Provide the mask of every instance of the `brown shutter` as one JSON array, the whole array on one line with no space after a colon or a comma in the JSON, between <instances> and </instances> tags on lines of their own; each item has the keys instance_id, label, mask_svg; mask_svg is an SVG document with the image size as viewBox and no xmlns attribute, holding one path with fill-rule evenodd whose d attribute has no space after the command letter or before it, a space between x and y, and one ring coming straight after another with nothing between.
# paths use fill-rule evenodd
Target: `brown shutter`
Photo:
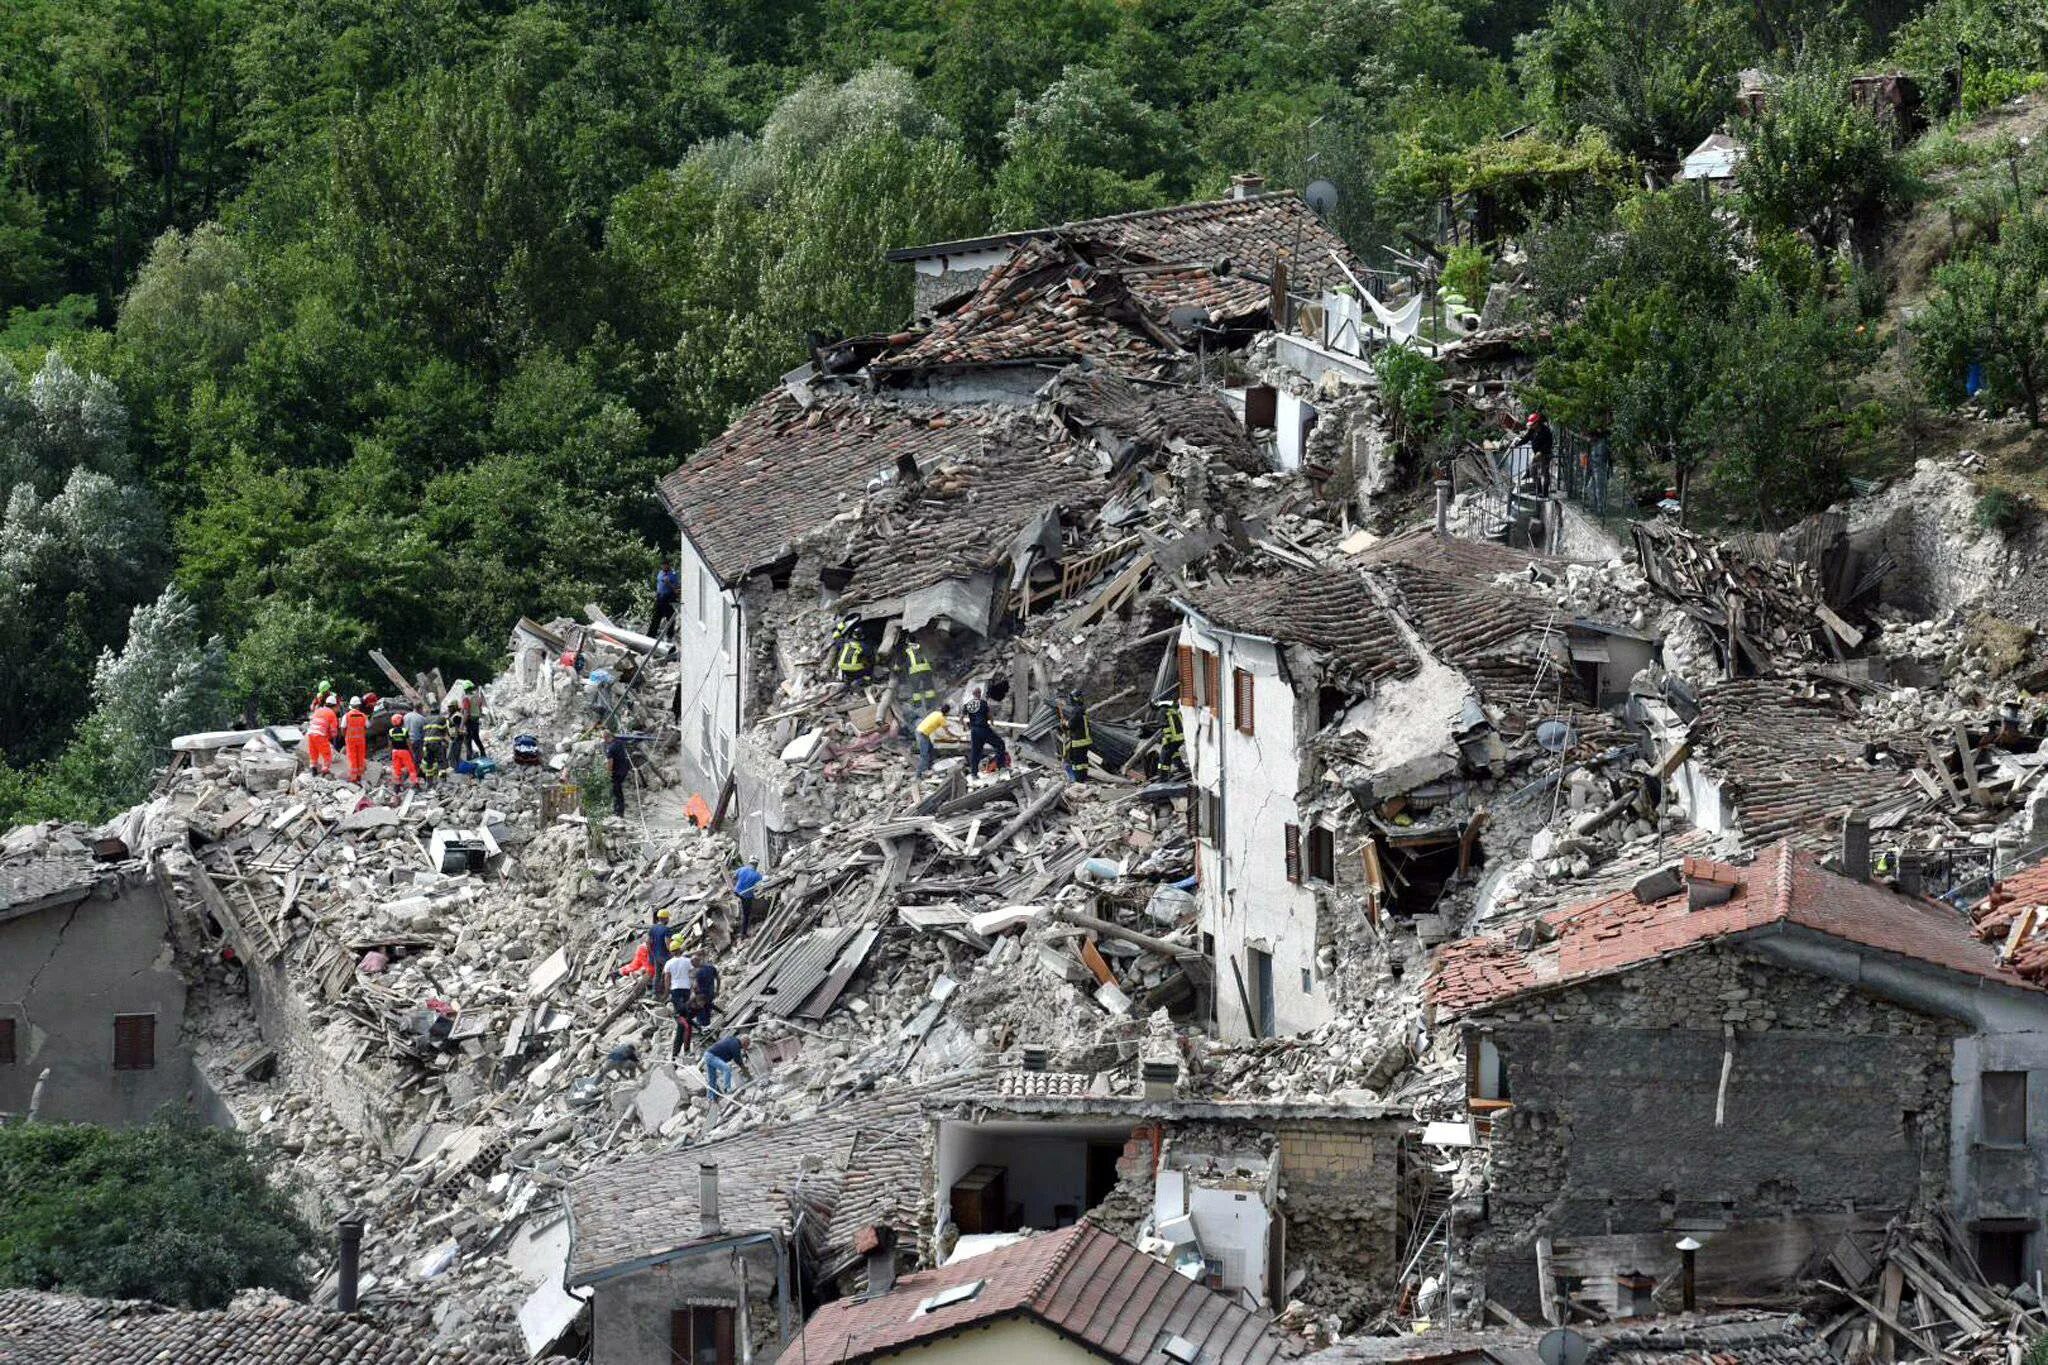
<instances>
[{"instance_id":1,"label":"brown shutter","mask_svg":"<svg viewBox=\"0 0 2048 1365\"><path fill-rule=\"evenodd\" d=\"M1300 830L1298 826L1292 823L1285 825L1285 857L1286 877L1289 882L1299 884L1303 881Z\"/></svg>"},{"instance_id":2,"label":"brown shutter","mask_svg":"<svg viewBox=\"0 0 2048 1365\"><path fill-rule=\"evenodd\" d=\"M16 1020L11 1017L0 1017L0 1065L13 1065L17 1063L16 1040Z\"/></svg>"},{"instance_id":3,"label":"brown shutter","mask_svg":"<svg viewBox=\"0 0 2048 1365\"><path fill-rule=\"evenodd\" d=\"M687 1365L695 1359L692 1350L691 1331L692 1314L690 1309L671 1310L670 1356L675 1365Z\"/></svg>"},{"instance_id":4,"label":"brown shutter","mask_svg":"<svg viewBox=\"0 0 2048 1365\"><path fill-rule=\"evenodd\" d=\"M115 1015L114 1024L114 1070L154 1069L155 1064L155 1016L145 1014Z\"/></svg>"},{"instance_id":5,"label":"brown shutter","mask_svg":"<svg viewBox=\"0 0 2048 1365\"><path fill-rule=\"evenodd\" d=\"M1194 656L1195 652L1191 646L1183 644L1177 647L1177 660L1179 691L1178 701L1182 707L1194 707L1199 704L1196 689L1196 678Z\"/></svg>"},{"instance_id":6,"label":"brown shutter","mask_svg":"<svg viewBox=\"0 0 2048 1365\"><path fill-rule=\"evenodd\" d=\"M1212 713L1220 712L1221 678L1220 655L1213 652L1204 652L1203 656L1205 689L1206 687L1205 704Z\"/></svg>"},{"instance_id":7,"label":"brown shutter","mask_svg":"<svg viewBox=\"0 0 2048 1365\"><path fill-rule=\"evenodd\" d=\"M713 1333L718 1365L736 1365L735 1310L726 1308L714 1309Z\"/></svg>"},{"instance_id":8,"label":"brown shutter","mask_svg":"<svg viewBox=\"0 0 2048 1365\"><path fill-rule=\"evenodd\" d=\"M1233 669L1233 721L1236 729L1249 736L1254 733L1253 694L1253 676L1245 669Z\"/></svg>"}]
</instances>

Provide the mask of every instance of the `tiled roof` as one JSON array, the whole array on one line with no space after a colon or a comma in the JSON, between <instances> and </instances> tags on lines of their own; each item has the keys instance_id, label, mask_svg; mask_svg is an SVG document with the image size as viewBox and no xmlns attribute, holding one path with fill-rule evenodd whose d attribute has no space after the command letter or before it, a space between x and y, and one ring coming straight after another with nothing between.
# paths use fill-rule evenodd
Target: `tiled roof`
<instances>
[{"instance_id":1,"label":"tiled roof","mask_svg":"<svg viewBox=\"0 0 2048 1365\"><path fill-rule=\"evenodd\" d=\"M1164 1342L1176 1335L1197 1346L1203 1365L1262 1365L1292 1354L1296 1346L1264 1317L1178 1274L1126 1242L1085 1221L1063 1231L1044 1233L953 1265L904 1277L893 1292L874 1299L845 1299L820 1308L784 1356L824 1365L863 1361L998 1319L1020 1316L1034 1318L1107 1359L1133 1365L1165 1365ZM973 1297L923 1313L919 1307L941 1290L980 1281Z\"/></svg>"},{"instance_id":2,"label":"tiled roof","mask_svg":"<svg viewBox=\"0 0 2048 1365\"><path fill-rule=\"evenodd\" d=\"M1290 570L1228 584L1215 583L1186 595L1182 601L1202 618L1219 628L1305 646L1328 656L1339 674L1361 683L1414 674L1420 664L1392 616L1376 600L1359 574L1350 569Z\"/></svg>"},{"instance_id":3,"label":"tiled roof","mask_svg":"<svg viewBox=\"0 0 2048 1365\"><path fill-rule=\"evenodd\" d=\"M1589 1340L1586 1365L1826 1365L1836 1359L1825 1342L1799 1317L1740 1313L1636 1320L1582 1325L1576 1329ZM1497 1361L1515 1365L1536 1361L1535 1349L1545 1329L1525 1328L1478 1331L1441 1329L1397 1336L1357 1338L1309 1357L1303 1365L1425 1365L1429 1362Z\"/></svg>"},{"instance_id":4,"label":"tiled roof","mask_svg":"<svg viewBox=\"0 0 2048 1365\"><path fill-rule=\"evenodd\" d=\"M2013 943L2005 964L2037 985L2048 985L2048 910L2048 859L2043 859L2000 879L1974 911L1976 937L2002 952L2013 937L2013 927L2018 920L2032 911L2026 930Z\"/></svg>"},{"instance_id":5,"label":"tiled roof","mask_svg":"<svg viewBox=\"0 0 2048 1365\"><path fill-rule=\"evenodd\" d=\"M923 1195L923 1105L985 1088L986 1077L972 1073L839 1102L797 1122L756 1130L728 1139L620 1163L578 1178L567 1187L572 1233L567 1278L572 1285L629 1263L662 1256L699 1240L699 1166L710 1161L719 1167L720 1224L728 1235L790 1228L796 1207L808 1211L806 1249L824 1266L842 1261L857 1230L915 1206Z\"/></svg>"},{"instance_id":6,"label":"tiled roof","mask_svg":"<svg viewBox=\"0 0 2048 1365\"><path fill-rule=\"evenodd\" d=\"M1164 314L1155 315L1120 271L1094 269L1057 241L1033 241L988 274L970 298L902 348L873 361L876 373L1026 363L1066 364L1086 357L1106 361L1135 374L1162 374L1183 351L1163 328Z\"/></svg>"},{"instance_id":7,"label":"tiled roof","mask_svg":"<svg viewBox=\"0 0 2048 1365\"><path fill-rule=\"evenodd\" d=\"M40 858L0 866L0 916L16 910L26 910L44 902L80 898L90 893L97 881L91 865L73 859Z\"/></svg>"},{"instance_id":8,"label":"tiled roof","mask_svg":"<svg viewBox=\"0 0 2048 1365\"><path fill-rule=\"evenodd\" d=\"M1743 866L1689 857L1683 864L1687 876L1734 884L1734 896L1722 904L1691 910L1687 890L1646 906L1629 889L1538 919L1555 931L1555 937L1522 952L1510 935L1476 937L1448 945L1440 952L1428 989L1429 999L1441 1015L1461 1015L1530 992L1597 978L1709 943L1786 923L1856 945L2002 984L2026 986L2022 976L1998 965L1994 952L1971 936L1969 925L1954 910L1822 869L1811 856L1782 841Z\"/></svg>"},{"instance_id":9,"label":"tiled roof","mask_svg":"<svg viewBox=\"0 0 2048 1365\"><path fill-rule=\"evenodd\" d=\"M1570 562L1538 551L1514 549L1496 542L1438 535L1433 526L1425 524L1383 539L1360 553L1354 561L1369 568L1400 564L1489 584L1503 574L1525 573L1532 564L1554 567Z\"/></svg>"},{"instance_id":10,"label":"tiled roof","mask_svg":"<svg viewBox=\"0 0 2048 1365\"><path fill-rule=\"evenodd\" d=\"M1866 739L1855 704L1837 691L1799 679L1755 678L1724 681L1699 695L1700 717L1694 728L1694 756L1721 780L1737 811L1746 845L1756 848L1783 837L1819 851L1833 844L1845 808L1863 809L1919 800L1909 775L1890 763L1867 764L1862 756Z\"/></svg>"},{"instance_id":11,"label":"tiled roof","mask_svg":"<svg viewBox=\"0 0 2048 1365\"><path fill-rule=\"evenodd\" d=\"M921 469L975 456L995 415L979 409L939 410L847 397L824 399L807 411L779 389L756 403L724 432L660 482L663 501L720 578L728 584L789 552L800 538L855 507L876 476L892 476L902 458L914 459Z\"/></svg>"},{"instance_id":12,"label":"tiled roof","mask_svg":"<svg viewBox=\"0 0 2048 1365\"><path fill-rule=\"evenodd\" d=\"M1181 442L1217 457L1237 469L1257 475L1270 467L1252 444L1241 421L1220 394L1205 389L1140 385L1101 367L1084 370L1076 366L1062 373L1044 393L1054 408L1073 430L1098 436L1110 447L1126 442L1144 456L1164 451Z\"/></svg>"},{"instance_id":13,"label":"tiled roof","mask_svg":"<svg viewBox=\"0 0 2048 1365\"><path fill-rule=\"evenodd\" d=\"M1265 275L1279 254L1290 262L1290 291L1303 295L1346 281L1331 253L1355 272L1365 268L1295 192L1283 191L1237 199L1210 200L1065 224L1059 231L1063 238L1135 262L1162 262L1211 267L1227 258L1239 269ZM1230 297L1245 298L1243 281L1231 281L1235 289L1228 294L1205 282L1188 291L1191 281L1162 276L1147 301L1166 310L1186 303L1207 308ZM1253 306L1264 305L1268 287L1254 284ZM1208 280L1224 285L1212 273Z\"/></svg>"},{"instance_id":14,"label":"tiled roof","mask_svg":"<svg viewBox=\"0 0 2048 1365\"><path fill-rule=\"evenodd\" d=\"M332 1313L281 1300L263 1305L202 1312L169 1310L153 1304L99 1300L25 1290L0 1291L0 1365L140 1365L143 1361L165 1365L512 1365L510 1358L458 1348L429 1348L382 1332L363 1316Z\"/></svg>"}]
</instances>

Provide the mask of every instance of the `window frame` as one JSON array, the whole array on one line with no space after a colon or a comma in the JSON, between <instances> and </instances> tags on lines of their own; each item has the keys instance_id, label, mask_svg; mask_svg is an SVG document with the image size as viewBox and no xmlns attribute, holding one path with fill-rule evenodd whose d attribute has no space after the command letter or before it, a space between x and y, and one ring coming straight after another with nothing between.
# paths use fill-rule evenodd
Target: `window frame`
<instances>
[{"instance_id":1,"label":"window frame","mask_svg":"<svg viewBox=\"0 0 2048 1365\"><path fill-rule=\"evenodd\" d=\"M1978 1111L1979 1143L1986 1147L2005 1149L2023 1149L2027 1146L2029 1130L2030 1074L2027 1070L2000 1070L1982 1070L1979 1079ZM2017 1106L2007 1117L2017 1116L2018 1137L1995 1135L1993 1129L1993 1077L2002 1086L2009 1084L2016 1078L2018 1087ZM2014 1097L2006 1096L2008 1102Z\"/></svg>"},{"instance_id":2,"label":"window frame","mask_svg":"<svg viewBox=\"0 0 2048 1365\"><path fill-rule=\"evenodd\" d=\"M1232 667L1232 723L1240 733L1250 736L1255 734L1255 676L1249 670L1239 667Z\"/></svg>"},{"instance_id":3,"label":"window frame","mask_svg":"<svg viewBox=\"0 0 2048 1365\"><path fill-rule=\"evenodd\" d=\"M113 1050L112 1069L116 1071L144 1071L157 1069L156 1030L157 1016L155 1012L116 1013L113 1017ZM143 1046L132 1037L138 1032L146 1044L146 1060L136 1060L138 1048ZM124 1024L132 1035L124 1039Z\"/></svg>"},{"instance_id":4,"label":"window frame","mask_svg":"<svg viewBox=\"0 0 2048 1365\"><path fill-rule=\"evenodd\" d=\"M18 1041L19 1024L16 1018L10 1014L0 1014L0 1066L10 1066L19 1064Z\"/></svg>"},{"instance_id":5,"label":"window frame","mask_svg":"<svg viewBox=\"0 0 2048 1365\"><path fill-rule=\"evenodd\" d=\"M1307 880L1333 885L1336 880L1336 865L1334 831L1322 825L1308 826L1304 867Z\"/></svg>"}]
</instances>

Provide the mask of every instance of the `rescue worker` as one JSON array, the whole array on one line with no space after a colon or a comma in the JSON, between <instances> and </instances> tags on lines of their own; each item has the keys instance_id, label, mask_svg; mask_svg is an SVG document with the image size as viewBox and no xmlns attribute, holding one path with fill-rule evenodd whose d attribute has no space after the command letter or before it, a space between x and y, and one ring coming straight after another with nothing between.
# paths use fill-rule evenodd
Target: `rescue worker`
<instances>
[{"instance_id":1,"label":"rescue worker","mask_svg":"<svg viewBox=\"0 0 2048 1365\"><path fill-rule=\"evenodd\" d=\"M349 779L351 783L361 784L367 767L368 731L369 718L360 695L351 698L348 712L343 722L343 730Z\"/></svg>"},{"instance_id":2,"label":"rescue worker","mask_svg":"<svg viewBox=\"0 0 2048 1365\"><path fill-rule=\"evenodd\" d=\"M743 940L748 934L758 886L764 878L753 859L749 857L737 871L734 883L734 893L739 912L739 930L738 939Z\"/></svg>"},{"instance_id":3,"label":"rescue worker","mask_svg":"<svg viewBox=\"0 0 2048 1365\"><path fill-rule=\"evenodd\" d=\"M423 732L423 752L425 778L431 783L447 777L448 747L448 730L446 714L435 708L428 713Z\"/></svg>"},{"instance_id":4,"label":"rescue worker","mask_svg":"<svg viewBox=\"0 0 2048 1365\"><path fill-rule=\"evenodd\" d=\"M719 981L719 972L712 962L705 960L697 963L695 971L695 991L692 1002L695 1010L695 1022L698 1027L709 1027Z\"/></svg>"},{"instance_id":5,"label":"rescue worker","mask_svg":"<svg viewBox=\"0 0 2048 1365\"><path fill-rule=\"evenodd\" d=\"M445 700L445 724L448 736L450 767L460 766L468 757L468 737L461 710L459 697L451 696Z\"/></svg>"},{"instance_id":6,"label":"rescue worker","mask_svg":"<svg viewBox=\"0 0 2048 1365\"><path fill-rule=\"evenodd\" d=\"M425 743L427 716L423 709L416 708L406 713L406 725L407 747L412 757L416 773L426 777L425 767L427 763Z\"/></svg>"},{"instance_id":7,"label":"rescue worker","mask_svg":"<svg viewBox=\"0 0 2048 1365\"><path fill-rule=\"evenodd\" d=\"M947 729L951 706L943 704L924 716L916 725L916 737L918 757L917 774L921 777L930 770L936 760L936 741Z\"/></svg>"},{"instance_id":8,"label":"rescue worker","mask_svg":"<svg viewBox=\"0 0 2048 1365\"><path fill-rule=\"evenodd\" d=\"M632 773L632 763L626 740L621 735L609 733L604 747L613 798L614 816L623 818L625 811L625 785Z\"/></svg>"},{"instance_id":9,"label":"rescue worker","mask_svg":"<svg viewBox=\"0 0 2048 1365\"><path fill-rule=\"evenodd\" d=\"M991 753L1000 768L1007 769L1011 764L1005 740L994 728L992 704L981 687L977 686L964 710L969 729L969 769L971 776L981 773L983 750Z\"/></svg>"},{"instance_id":10,"label":"rescue worker","mask_svg":"<svg viewBox=\"0 0 2048 1365\"><path fill-rule=\"evenodd\" d=\"M1159 770L1185 771L1184 736L1180 704L1177 695L1154 703L1164 713L1158 755Z\"/></svg>"},{"instance_id":11,"label":"rescue worker","mask_svg":"<svg viewBox=\"0 0 2048 1365\"><path fill-rule=\"evenodd\" d=\"M736 1033L728 1035L712 1045L704 1056L708 1092L714 1100L735 1090L738 1069L742 1062L747 1040L745 1035Z\"/></svg>"},{"instance_id":12,"label":"rescue worker","mask_svg":"<svg viewBox=\"0 0 2048 1365\"><path fill-rule=\"evenodd\" d=\"M650 993L659 994L664 984L665 967L668 959L670 938L669 911L664 908L656 911L646 937L646 942L650 972Z\"/></svg>"},{"instance_id":13,"label":"rescue worker","mask_svg":"<svg viewBox=\"0 0 2048 1365\"><path fill-rule=\"evenodd\" d=\"M1068 780L1075 782L1085 782L1093 743L1086 707L1077 689L1067 693L1059 708L1059 727L1063 762Z\"/></svg>"},{"instance_id":14,"label":"rescue worker","mask_svg":"<svg viewBox=\"0 0 2048 1365\"><path fill-rule=\"evenodd\" d=\"M680 587L679 577L670 560L664 557L657 573L655 583L655 608L647 633L657 638L661 636L664 625L676 621Z\"/></svg>"},{"instance_id":15,"label":"rescue worker","mask_svg":"<svg viewBox=\"0 0 2048 1365\"><path fill-rule=\"evenodd\" d=\"M334 741L339 736L340 722L329 697L324 696L317 699L310 718L307 738L309 765L313 772L331 775L334 756Z\"/></svg>"},{"instance_id":16,"label":"rescue worker","mask_svg":"<svg viewBox=\"0 0 2048 1365\"><path fill-rule=\"evenodd\" d=\"M409 781L415 787L420 786L421 778L413 755L408 729L408 716L404 710L393 712L390 722L389 733L391 774L394 787L403 787Z\"/></svg>"},{"instance_id":17,"label":"rescue worker","mask_svg":"<svg viewBox=\"0 0 2048 1365\"><path fill-rule=\"evenodd\" d=\"M840 641L836 663L841 682L850 687L859 683L869 674L869 663L866 645L856 623L855 627L846 633Z\"/></svg>"},{"instance_id":18,"label":"rescue worker","mask_svg":"<svg viewBox=\"0 0 2048 1365\"><path fill-rule=\"evenodd\" d=\"M481 737L481 715L483 708L483 698L480 690L473 685L464 691L461 708L462 721L466 732L467 746L472 757L488 756Z\"/></svg>"},{"instance_id":19,"label":"rescue worker","mask_svg":"<svg viewBox=\"0 0 2048 1365\"><path fill-rule=\"evenodd\" d=\"M929 656L922 646L914 641L905 641L904 658L906 666L906 680L909 690L908 711L913 714L922 714L931 710L937 703L938 695L935 673Z\"/></svg>"},{"instance_id":20,"label":"rescue worker","mask_svg":"<svg viewBox=\"0 0 2048 1365\"><path fill-rule=\"evenodd\" d=\"M691 999L695 975L695 965L685 951L670 938L674 949L666 959L661 969L671 1006L677 1020L677 1044L685 1050L689 1044L689 1031L694 1012Z\"/></svg>"}]
</instances>

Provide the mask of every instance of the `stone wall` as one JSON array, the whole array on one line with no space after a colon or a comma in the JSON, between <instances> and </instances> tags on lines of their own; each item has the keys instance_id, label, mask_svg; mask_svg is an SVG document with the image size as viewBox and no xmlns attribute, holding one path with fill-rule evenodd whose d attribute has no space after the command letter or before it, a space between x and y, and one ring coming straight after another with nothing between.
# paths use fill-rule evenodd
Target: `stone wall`
<instances>
[{"instance_id":1,"label":"stone wall","mask_svg":"<svg viewBox=\"0 0 2048 1365\"><path fill-rule=\"evenodd\" d=\"M1310 1275L1298 1293L1321 1313L1338 1313L1349 1327L1365 1315L1384 1307L1400 1267L1399 1189L1402 1176L1402 1124L1391 1121L1296 1120L1277 1127L1285 1227L1286 1273L1306 1267Z\"/></svg>"},{"instance_id":2,"label":"stone wall","mask_svg":"<svg viewBox=\"0 0 2048 1365\"><path fill-rule=\"evenodd\" d=\"M1899 1211L1946 1193L1952 1050L1961 1026L1860 995L1847 986L1763 963L1731 949L1706 948L1573 989L1525 999L1468 1024L1467 1050L1487 1036L1502 1055L1512 1107L1493 1123L1484 1216L1460 1227L1465 1263L1483 1268L1487 1291L1505 1305L1533 1310L1533 1245L1538 1234L1566 1238L1790 1218L1822 1210ZM1732 1047L1723 1114L1717 1125L1725 1054Z\"/></svg>"}]
</instances>

